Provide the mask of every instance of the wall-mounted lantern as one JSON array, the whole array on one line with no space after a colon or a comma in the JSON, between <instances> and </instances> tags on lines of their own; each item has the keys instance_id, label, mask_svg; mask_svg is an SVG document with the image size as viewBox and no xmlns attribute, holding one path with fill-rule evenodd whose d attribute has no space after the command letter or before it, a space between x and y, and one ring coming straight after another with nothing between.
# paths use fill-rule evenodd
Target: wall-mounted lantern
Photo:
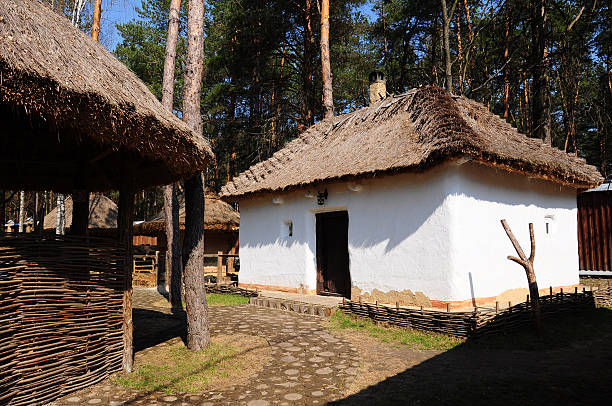
<instances>
[{"instance_id":1,"label":"wall-mounted lantern","mask_svg":"<svg viewBox=\"0 0 612 406\"><path fill-rule=\"evenodd\" d=\"M328 196L328 192L326 188L323 192L319 191L317 194L317 204L319 205L323 205L325 204L325 200L327 200Z\"/></svg>"}]
</instances>

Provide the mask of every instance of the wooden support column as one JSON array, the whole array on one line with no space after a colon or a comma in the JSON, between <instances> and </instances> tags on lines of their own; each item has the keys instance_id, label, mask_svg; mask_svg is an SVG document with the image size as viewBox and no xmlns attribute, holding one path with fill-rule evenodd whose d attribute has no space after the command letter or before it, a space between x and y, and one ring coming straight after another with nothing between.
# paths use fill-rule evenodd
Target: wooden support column
<instances>
[{"instance_id":1,"label":"wooden support column","mask_svg":"<svg viewBox=\"0 0 612 406\"><path fill-rule=\"evenodd\" d=\"M5 232L6 217L5 216L5 192L4 190L0 190L0 222L1 232Z\"/></svg>"},{"instance_id":2,"label":"wooden support column","mask_svg":"<svg viewBox=\"0 0 612 406\"><path fill-rule=\"evenodd\" d=\"M88 234L89 212L89 191L85 189L74 189L72 196L73 203L72 222L70 229L70 234L84 236Z\"/></svg>"},{"instance_id":3,"label":"wooden support column","mask_svg":"<svg viewBox=\"0 0 612 406\"><path fill-rule=\"evenodd\" d=\"M132 372L134 359L133 348L133 330L132 307L132 282L133 226L134 204L134 188L132 182L132 175L128 169L122 170L118 210L118 234L119 242L126 247L126 256L123 265L125 281L123 296L123 369L126 372Z\"/></svg>"},{"instance_id":4,"label":"wooden support column","mask_svg":"<svg viewBox=\"0 0 612 406\"><path fill-rule=\"evenodd\" d=\"M223 275L223 256L222 258L223 251L218 251L217 254L217 285L219 285L222 283Z\"/></svg>"}]
</instances>

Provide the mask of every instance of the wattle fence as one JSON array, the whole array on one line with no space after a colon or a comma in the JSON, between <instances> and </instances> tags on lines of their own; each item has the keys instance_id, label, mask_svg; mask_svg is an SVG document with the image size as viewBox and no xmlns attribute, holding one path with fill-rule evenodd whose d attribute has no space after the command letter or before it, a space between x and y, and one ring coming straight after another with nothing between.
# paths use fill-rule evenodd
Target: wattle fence
<instances>
[{"instance_id":1,"label":"wattle fence","mask_svg":"<svg viewBox=\"0 0 612 406\"><path fill-rule=\"evenodd\" d=\"M458 337L467 338L478 337L486 335L501 334L524 326L533 323L533 311L528 301L500 310L479 307L471 311L453 312L419 308L413 308L383 305L375 303L345 301L338 306L343 312L370 319L379 323L440 333ZM540 305L543 319L552 318L559 314L582 311L595 308L596 304L611 303L610 299L612 290L607 292L587 291L568 293L557 293L540 297Z\"/></svg>"},{"instance_id":2,"label":"wattle fence","mask_svg":"<svg viewBox=\"0 0 612 406\"><path fill-rule=\"evenodd\" d=\"M113 239L25 234L5 234L0 237L0 405L21 405L44 404L69 393L103 380L121 368L123 343L122 338L122 298L125 281L122 263L126 258L125 251Z\"/></svg>"}]
</instances>

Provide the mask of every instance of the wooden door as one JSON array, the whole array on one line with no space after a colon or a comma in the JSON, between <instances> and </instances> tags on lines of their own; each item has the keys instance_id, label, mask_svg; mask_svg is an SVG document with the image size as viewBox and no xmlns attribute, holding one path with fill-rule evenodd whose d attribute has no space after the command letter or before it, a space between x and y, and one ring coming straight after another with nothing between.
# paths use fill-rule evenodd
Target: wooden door
<instances>
[{"instance_id":1,"label":"wooden door","mask_svg":"<svg viewBox=\"0 0 612 406\"><path fill-rule=\"evenodd\" d=\"M335 295L350 298L351 281L349 267L348 240L348 214L345 210L336 212L322 213L316 215L317 267L317 293L324 295Z\"/></svg>"}]
</instances>

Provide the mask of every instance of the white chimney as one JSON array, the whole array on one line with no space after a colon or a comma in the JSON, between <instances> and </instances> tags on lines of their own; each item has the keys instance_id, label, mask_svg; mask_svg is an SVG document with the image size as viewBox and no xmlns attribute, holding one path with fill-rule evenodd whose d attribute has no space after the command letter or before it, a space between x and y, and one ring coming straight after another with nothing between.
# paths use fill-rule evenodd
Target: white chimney
<instances>
[{"instance_id":1,"label":"white chimney","mask_svg":"<svg viewBox=\"0 0 612 406\"><path fill-rule=\"evenodd\" d=\"M386 98L386 81L384 75L381 71L374 71L369 74L369 93L370 105L375 103L380 100Z\"/></svg>"}]
</instances>

